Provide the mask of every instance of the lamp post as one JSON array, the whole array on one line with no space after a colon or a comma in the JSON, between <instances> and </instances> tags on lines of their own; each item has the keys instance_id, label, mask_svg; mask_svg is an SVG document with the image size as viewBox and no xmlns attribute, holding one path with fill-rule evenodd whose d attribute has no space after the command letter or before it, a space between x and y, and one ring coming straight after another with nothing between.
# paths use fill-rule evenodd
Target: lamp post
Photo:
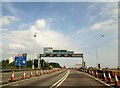
<instances>
[{"instance_id":1,"label":"lamp post","mask_svg":"<svg viewBox=\"0 0 120 88\"><path fill-rule=\"evenodd\" d=\"M34 44L33 42L33 54L32 65L32 69L34 69L34 60L35 50L34 49L35 43ZM34 35L34 43L35 41L36 33Z\"/></svg>"},{"instance_id":2,"label":"lamp post","mask_svg":"<svg viewBox=\"0 0 120 88\"><path fill-rule=\"evenodd\" d=\"M41 59L41 55L39 54L37 58L38 58L38 70L40 68L41 64L40 63Z\"/></svg>"},{"instance_id":3,"label":"lamp post","mask_svg":"<svg viewBox=\"0 0 120 88\"><path fill-rule=\"evenodd\" d=\"M82 58L82 68L85 68L85 64L84 55ZM80 50L82 49L77 49Z\"/></svg>"},{"instance_id":4,"label":"lamp post","mask_svg":"<svg viewBox=\"0 0 120 88\"><path fill-rule=\"evenodd\" d=\"M99 68L100 70L100 63L98 61L98 43L97 41L96 48L96 68ZM104 37L103 33L100 37ZM98 66L98 64L99 64L99 65Z\"/></svg>"}]
</instances>

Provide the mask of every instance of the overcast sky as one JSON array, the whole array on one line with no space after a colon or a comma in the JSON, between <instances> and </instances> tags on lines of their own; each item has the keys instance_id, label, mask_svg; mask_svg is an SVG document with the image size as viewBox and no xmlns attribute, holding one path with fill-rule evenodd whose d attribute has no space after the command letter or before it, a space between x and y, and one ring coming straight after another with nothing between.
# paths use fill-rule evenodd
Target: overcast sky
<instances>
[{"instance_id":1,"label":"overcast sky","mask_svg":"<svg viewBox=\"0 0 120 88\"><path fill-rule=\"evenodd\" d=\"M117 67L118 63L118 3L116 2L62 2L11 2L3 2L2 5L2 17L0 18L0 22L2 19L2 23L0 23L0 27L2 27L0 31L1 33L2 31L2 47L0 51L2 54L2 59L7 59L10 57L14 57L18 52L18 54L27 53L28 55L28 59L34 58L33 57L33 45L35 50L35 55L36 55L43 52L43 48L47 46L52 47L55 49L59 49L74 50L76 54L77 53L82 53L84 54L84 58L88 66L96 66L96 51L97 49L98 61L99 62L100 62L102 67ZM45 59L45 60L58 62L62 65L72 66L72 65L81 63L81 59L67 58L68 59L63 58L58 60L57 58L54 58L50 59ZM37 35L35 39L35 41L33 36L36 31Z\"/></svg>"}]
</instances>

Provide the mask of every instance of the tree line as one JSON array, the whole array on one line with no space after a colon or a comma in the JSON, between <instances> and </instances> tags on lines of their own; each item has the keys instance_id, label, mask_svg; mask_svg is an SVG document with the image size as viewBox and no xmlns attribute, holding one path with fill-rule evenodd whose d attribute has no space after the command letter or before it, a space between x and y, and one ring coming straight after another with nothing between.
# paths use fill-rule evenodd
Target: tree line
<instances>
[{"instance_id":1,"label":"tree line","mask_svg":"<svg viewBox=\"0 0 120 88\"><path fill-rule=\"evenodd\" d=\"M40 64L39 64L41 69L46 69L57 68L61 68L60 64L59 63L51 62L50 63L45 61L46 60L42 59L40 60ZM9 61L7 60L2 60L0 63L0 67L2 67L2 69L12 69L17 68L14 63L15 62L13 62L9 64ZM32 60L29 60L25 63L27 63L26 66L22 67L19 68L31 68L32 66ZM34 61L34 67L37 68L38 66L38 61L36 58Z\"/></svg>"}]
</instances>

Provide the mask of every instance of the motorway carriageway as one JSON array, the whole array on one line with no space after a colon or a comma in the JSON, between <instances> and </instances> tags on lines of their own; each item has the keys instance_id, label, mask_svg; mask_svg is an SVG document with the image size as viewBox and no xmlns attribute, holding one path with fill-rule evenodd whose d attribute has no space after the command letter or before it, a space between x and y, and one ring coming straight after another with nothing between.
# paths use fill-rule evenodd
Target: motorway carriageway
<instances>
[{"instance_id":1,"label":"motorway carriageway","mask_svg":"<svg viewBox=\"0 0 120 88\"><path fill-rule=\"evenodd\" d=\"M110 86L104 83L99 82L101 81L96 80L85 73L71 69L65 69L58 71L54 73L44 75L35 77L28 79L26 79L14 82L11 82L7 84L3 84L2 87L3 88L12 88L10 87L15 88L12 86L15 86L19 88L25 87L29 88L30 87L34 88L35 85L35 88L39 87L40 88L44 87L47 88L61 88L65 87L63 88L70 87L74 88L85 87L93 87L91 88L96 87L94 88L99 87L97 88L101 87L100 88L108 87L110 88Z\"/></svg>"}]
</instances>

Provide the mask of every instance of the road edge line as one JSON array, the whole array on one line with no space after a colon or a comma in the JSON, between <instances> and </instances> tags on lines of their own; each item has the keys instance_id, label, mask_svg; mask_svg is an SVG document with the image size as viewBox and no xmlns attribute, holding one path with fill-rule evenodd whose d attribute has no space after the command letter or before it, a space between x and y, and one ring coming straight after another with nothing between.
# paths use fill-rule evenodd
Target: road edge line
<instances>
[{"instance_id":1,"label":"road edge line","mask_svg":"<svg viewBox=\"0 0 120 88\"><path fill-rule=\"evenodd\" d=\"M97 81L98 81L103 84L109 87L114 88L112 86L104 82L99 79L95 78L92 76L86 73L83 73L94 79Z\"/></svg>"}]
</instances>

